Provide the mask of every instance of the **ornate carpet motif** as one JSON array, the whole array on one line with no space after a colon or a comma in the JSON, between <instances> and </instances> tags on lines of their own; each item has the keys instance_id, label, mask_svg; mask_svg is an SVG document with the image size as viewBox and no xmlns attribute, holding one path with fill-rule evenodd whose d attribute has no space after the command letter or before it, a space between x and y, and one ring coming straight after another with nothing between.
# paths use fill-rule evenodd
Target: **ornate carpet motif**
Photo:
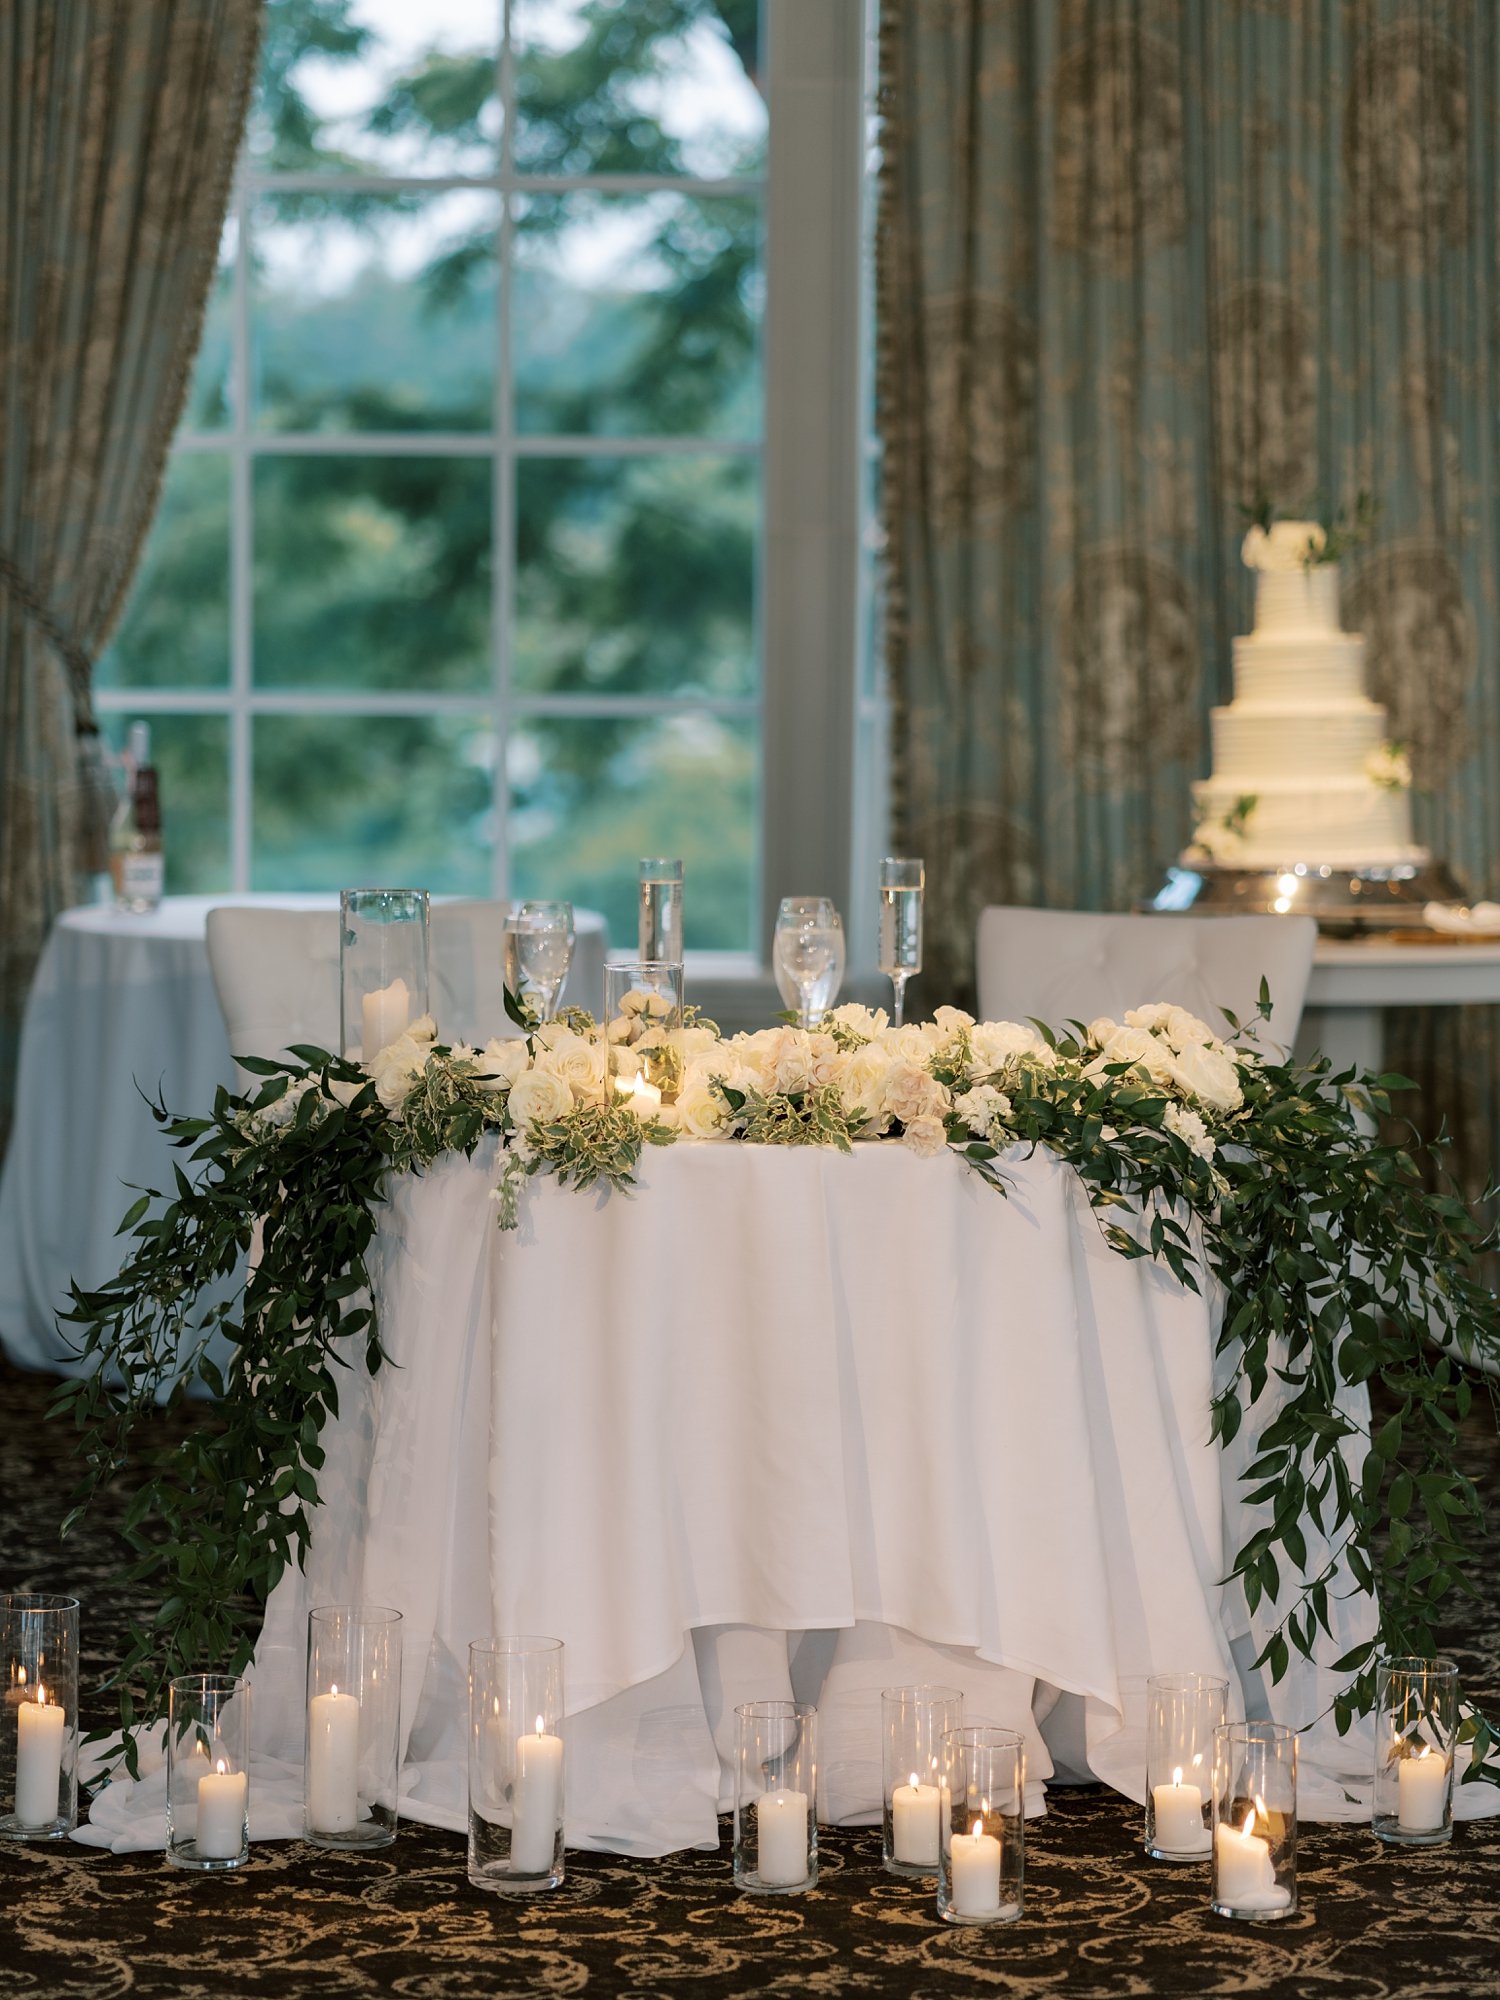
<instances>
[{"instance_id":1,"label":"ornate carpet motif","mask_svg":"<svg viewBox=\"0 0 1500 2000\"><path fill-rule=\"evenodd\" d=\"M403 1996L405 2000L492 2000L492 1996L637 1996L639 2000L704 2000L728 1994L867 1995L940 2000L1067 1995L1069 2000L1252 1994L1283 2000L1500 1995L1500 1820L1459 1827L1450 1850L1392 1857L1362 1827L1306 1827L1299 1843L1302 1907L1296 1919L1262 1928L1226 1924L1207 1913L1207 1868L1172 1869L1143 1860L1137 1808L1099 1788L1054 1792L1048 1818L1027 1828L1026 1914L1007 1929L954 1931L934 1918L931 1892L881 1873L878 1831L820 1832L821 1880L814 1894L778 1899L740 1898L730 1886L727 1822L719 1853L646 1861L570 1853L565 1887L526 1905L498 1904L468 1888L460 1837L410 1826L376 1859L335 1856L293 1842L257 1846L240 1874L204 1880L178 1874L153 1855L112 1856L70 1845L5 1847L0 1853L0 1994L26 1999L238 2000L238 1996ZM0 1579L11 1588L68 1589L83 1598L83 1683L91 1691L114 1654L131 1593L120 1581L121 1545L102 1519L61 1547L55 1533L67 1496L66 1433L41 1426L48 1385L0 1366ZM1479 1594L1450 1637L1473 1687L1500 1703L1500 1550L1491 1545L1474 1577ZM1468 1468L1500 1503L1500 1445L1485 1405L1468 1438ZM85 1722L107 1721L107 1705L85 1692Z\"/></svg>"}]
</instances>

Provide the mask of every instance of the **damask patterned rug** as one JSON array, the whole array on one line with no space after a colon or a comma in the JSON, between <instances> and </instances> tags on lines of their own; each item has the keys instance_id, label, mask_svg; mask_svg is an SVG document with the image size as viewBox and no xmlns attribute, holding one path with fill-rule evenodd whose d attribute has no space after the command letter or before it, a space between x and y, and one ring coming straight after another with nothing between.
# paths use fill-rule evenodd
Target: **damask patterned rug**
<instances>
[{"instance_id":1,"label":"damask patterned rug","mask_svg":"<svg viewBox=\"0 0 1500 2000\"><path fill-rule=\"evenodd\" d=\"M883 1875L877 1831L820 1833L821 1877L815 1893L776 1899L738 1897L730 1886L727 1824L718 1854L643 1861L570 1854L564 1888L523 1906L499 1905L469 1889L459 1837L410 1827L377 1859L338 1857L295 1843L258 1845L238 1875L204 1880L176 1873L153 1854L116 1857L72 1845L6 1847L0 1854L0 1995L19 2000L240 2000L240 1996L484 2000L502 1996L708 2000L739 1994L962 2000L1001 1995L1097 2000L1248 1994L1291 2000L1386 2000L1386 1996L1500 1996L1500 1819L1457 1828L1451 1849L1392 1857L1362 1828L1306 1827L1300 1843L1301 1910L1295 1919L1257 1929L1216 1920L1206 1909L1207 1872L1147 1864L1139 1846L1139 1810L1107 1791L1091 1788L1054 1793L1048 1818L1028 1827L1025 1916L1009 1928L955 1931L934 1918L931 1891ZM0 1576L9 1587L69 1591L83 1598L84 1683L94 1687L115 1651L130 1597L119 1581L122 1545L102 1518L61 1546L55 1531L68 1495L67 1433L41 1424L49 1385L0 1366ZM1451 1638L1473 1686L1500 1705L1500 1547L1492 1541L1474 1578L1480 1594ZM1467 1465L1500 1509L1500 1446L1487 1406L1466 1437ZM85 1721L108 1720L96 1696Z\"/></svg>"}]
</instances>

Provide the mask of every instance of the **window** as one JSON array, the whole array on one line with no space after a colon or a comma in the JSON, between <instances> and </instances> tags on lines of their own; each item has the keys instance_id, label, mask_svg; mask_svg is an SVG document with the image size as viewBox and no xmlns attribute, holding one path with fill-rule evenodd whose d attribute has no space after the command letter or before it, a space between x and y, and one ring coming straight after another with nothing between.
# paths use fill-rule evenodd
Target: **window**
<instances>
[{"instance_id":1,"label":"window","mask_svg":"<svg viewBox=\"0 0 1500 2000\"><path fill-rule=\"evenodd\" d=\"M633 937L636 857L680 852L688 866L690 947L759 957L776 895L813 886L842 896L849 881L861 438L855 378L858 332L861 10L841 0L332 0L271 0L259 89L193 388L132 602L100 674L100 707L118 734L136 714L153 720L169 819L169 888L317 888L375 876L461 893L565 895L606 912L616 941Z\"/></svg>"}]
</instances>

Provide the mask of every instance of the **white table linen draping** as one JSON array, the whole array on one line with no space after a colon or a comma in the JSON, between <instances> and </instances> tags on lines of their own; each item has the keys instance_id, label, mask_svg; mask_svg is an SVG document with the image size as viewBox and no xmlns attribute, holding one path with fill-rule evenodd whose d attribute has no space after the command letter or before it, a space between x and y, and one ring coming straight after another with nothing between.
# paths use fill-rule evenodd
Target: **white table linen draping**
<instances>
[{"instance_id":1,"label":"white table linen draping","mask_svg":"<svg viewBox=\"0 0 1500 2000\"><path fill-rule=\"evenodd\" d=\"M926 1160L893 1143L833 1152L682 1143L643 1158L638 1192L624 1197L531 1183L517 1235L494 1228L492 1157L449 1161L397 1184L375 1248L374 1279L390 1361L373 1379L357 1366L342 1385L305 1574L289 1573L272 1596L255 1665L256 1745L267 1772L295 1770L303 1735L306 1611L315 1603L363 1600L404 1613L403 1814L446 1828L465 1825L466 1645L488 1632L545 1632L567 1643L568 1843L647 1854L716 1843L715 1813L728 1803L733 1701L792 1693L820 1701L820 1816L861 1819L880 1810L878 1687L922 1677L958 1683L970 1715L1026 1728L1035 1811L1066 1713L1076 1726L1068 1761L1143 1799L1145 1682L1151 1672L1219 1669L1231 1679L1233 1705L1305 1726L1302 1816L1351 1819L1368 1812L1369 1731L1339 1741L1318 1718L1335 1686L1326 1670L1303 1668L1267 1692L1235 1667L1251 1655L1242 1599L1220 1581L1251 1524L1235 1484L1245 1451L1222 1455L1208 1439L1217 1307L1152 1263L1112 1252L1073 1172L1047 1154L1009 1160L1005 1200L951 1155ZM1374 1628L1369 1600L1337 1591L1334 1657ZM117 1796L96 1839L128 1846L141 1830ZM1487 1808L1471 1787L1459 1813Z\"/></svg>"},{"instance_id":2,"label":"white table linen draping","mask_svg":"<svg viewBox=\"0 0 1500 2000\"><path fill-rule=\"evenodd\" d=\"M137 1187L170 1187L174 1154L142 1103L142 1091L183 1115L206 1115L219 1085L236 1088L236 1075L208 964L204 929L209 909L231 904L336 910L336 893L169 897L153 912L137 916L100 904L64 911L48 936L29 996L20 1041L14 1121L0 1184L0 1345L19 1366L68 1371L70 1348L54 1323L73 1279L92 1290L114 1277L122 1252L116 1231ZM597 1008L608 941L603 917L581 911L570 994ZM331 1016L337 1022L338 972L335 925L329 971Z\"/></svg>"}]
</instances>

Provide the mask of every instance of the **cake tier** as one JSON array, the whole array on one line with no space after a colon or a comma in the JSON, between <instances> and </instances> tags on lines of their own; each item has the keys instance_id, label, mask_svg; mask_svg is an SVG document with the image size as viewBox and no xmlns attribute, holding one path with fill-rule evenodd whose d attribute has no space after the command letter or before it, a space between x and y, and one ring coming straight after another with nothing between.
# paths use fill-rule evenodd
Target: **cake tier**
<instances>
[{"instance_id":1,"label":"cake tier","mask_svg":"<svg viewBox=\"0 0 1500 2000\"><path fill-rule=\"evenodd\" d=\"M1366 781L1366 764L1385 740L1386 712L1378 704L1361 699L1323 706L1300 705L1294 710L1236 705L1211 711L1213 755L1211 782L1234 788L1236 794L1260 790L1265 783L1315 783L1330 779Z\"/></svg>"},{"instance_id":2,"label":"cake tier","mask_svg":"<svg viewBox=\"0 0 1500 2000\"><path fill-rule=\"evenodd\" d=\"M1339 585L1337 564L1329 563L1306 568L1257 570L1254 632L1258 636L1325 635L1339 632Z\"/></svg>"},{"instance_id":3,"label":"cake tier","mask_svg":"<svg viewBox=\"0 0 1500 2000\"><path fill-rule=\"evenodd\" d=\"M1359 635L1339 633L1318 639L1245 637L1233 640L1235 702L1291 708L1306 705L1318 706L1364 698L1364 639Z\"/></svg>"},{"instance_id":4,"label":"cake tier","mask_svg":"<svg viewBox=\"0 0 1500 2000\"><path fill-rule=\"evenodd\" d=\"M1281 779L1265 781L1255 788L1215 778L1196 782L1192 788L1199 825L1197 840L1184 859L1208 857L1222 864L1251 868L1277 868L1300 863L1345 868L1390 866L1417 860L1425 853L1412 843L1409 796L1405 791L1381 787L1364 778L1331 778L1314 785ZM1235 819L1233 831L1223 825L1250 796L1255 802Z\"/></svg>"}]
</instances>

